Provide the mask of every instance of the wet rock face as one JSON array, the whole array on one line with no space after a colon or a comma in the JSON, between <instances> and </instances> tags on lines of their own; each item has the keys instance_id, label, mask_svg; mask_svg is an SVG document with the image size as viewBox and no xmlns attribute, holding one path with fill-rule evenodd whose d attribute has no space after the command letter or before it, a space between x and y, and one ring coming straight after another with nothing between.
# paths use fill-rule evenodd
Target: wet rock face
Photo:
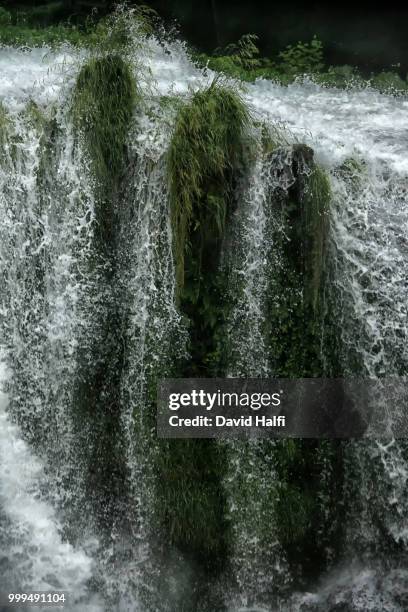
<instances>
[{"instance_id":1,"label":"wet rock face","mask_svg":"<svg viewBox=\"0 0 408 612\"><path fill-rule=\"evenodd\" d=\"M305 184L305 178L311 174L315 166L313 149L304 144L296 144L294 145L278 147L269 154L270 175L273 179L277 190L284 193L294 189L294 194L300 202L304 196Z\"/></svg>"}]
</instances>

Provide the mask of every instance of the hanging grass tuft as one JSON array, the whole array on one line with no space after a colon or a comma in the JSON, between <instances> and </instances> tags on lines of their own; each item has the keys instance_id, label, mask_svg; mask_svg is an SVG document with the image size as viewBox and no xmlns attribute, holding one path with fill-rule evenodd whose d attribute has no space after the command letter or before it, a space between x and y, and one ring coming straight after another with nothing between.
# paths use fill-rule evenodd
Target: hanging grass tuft
<instances>
[{"instance_id":1,"label":"hanging grass tuft","mask_svg":"<svg viewBox=\"0 0 408 612\"><path fill-rule=\"evenodd\" d=\"M187 248L191 247L189 238L191 230L199 230L201 243L205 243L208 238L222 236L225 224L229 202L232 195L232 183L234 171L242 162L244 132L249 122L249 114L237 90L216 80L209 87L194 94L188 103L179 111L168 157L168 169L171 195L172 215L177 281L180 290L184 284L184 261Z\"/></svg>"},{"instance_id":2,"label":"hanging grass tuft","mask_svg":"<svg viewBox=\"0 0 408 612\"><path fill-rule=\"evenodd\" d=\"M78 76L74 95L73 106L74 124L83 137L92 163L92 167L95 178L101 191L104 195L111 194L117 183L123 168L124 155L126 140L135 105L139 96L130 67L118 54L109 54L105 56L92 58L82 68Z\"/></svg>"}]
</instances>

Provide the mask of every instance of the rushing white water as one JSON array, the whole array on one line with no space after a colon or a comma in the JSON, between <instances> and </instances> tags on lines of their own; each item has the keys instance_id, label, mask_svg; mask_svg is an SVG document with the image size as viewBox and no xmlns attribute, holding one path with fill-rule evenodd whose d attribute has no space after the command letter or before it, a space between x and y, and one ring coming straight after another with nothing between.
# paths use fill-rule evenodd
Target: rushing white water
<instances>
[{"instance_id":1,"label":"rushing white water","mask_svg":"<svg viewBox=\"0 0 408 612\"><path fill-rule=\"evenodd\" d=\"M87 595L87 583L92 575L92 560L85 551L74 547L62 538L62 528L53 508L44 496L43 491L46 486L46 478L41 463L32 453L16 425L11 423L7 414L7 397L2 388L7 379L4 361L0 361L0 559L1 569L0 592L4 595L8 592L63 591L70 594L69 609L96 612L100 609L96 600L93 604L84 602Z\"/></svg>"},{"instance_id":2,"label":"rushing white water","mask_svg":"<svg viewBox=\"0 0 408 612\"><path fill-rule=\"evenodd\" d=\"M152 493L158 485L149 469L155 441L146 419L149 386L157 373L171 375L172 363L184 356L186 335L176 308L165 160L174 115L151 100L158 95L187 95L210 82L213 75L192 65L181 42L164 48L153 40L145 61L153 76L145 97L150 109L131 127L126 187L119 197L118 268L114 291L104 280L104 262L92 276L95 217L93 187L85 154L75 145L67 109L81 58L68 48L63 51L0 49L0 101L9 113L5 152L0 158L0 209L1 323L11 369L9 409L4 395L0 395L0 515L2 587L33 589L61 588L76 593L80 610L104 610L115 604L122 611L168 610L152 591L160 569L154 556L165 544L152 546L155 526L148 523L154 507ZM408 213L407 100L367 90L333 90L306 81L285 87L262 80L244 87L242 94L255 116L313 147L318 161L329 174L333 198L330 215L330 284L337 301L342 346L341 363L345 375L357 371L368 376L406 375L408 362ZM350 611L403 610L406 575L393 558L405 559L408 545L406 514L408 473L404 443L349 443L345 449L350 503L343 556L358 567L351 583L342 568L326 579L315 594L301 595L280 610L324 610L343 603ZM78 350L91 364L93 340L101 330L106 304L115 304L117 298L123 301L120 327L125 356L120 386L122 447L130 485L122 525L116 522L98 545L99 530L86 497L85 459L82 450L92 438L92 421L85 423L78 443L72 414ZM226 264L239 297L229 325L231 351L230 374L258 376L270 375L262 331L267 251L272 249L267 231L268 212L266 206L271 177L260 147L256 160L239 186L240 248ZM250 522L262 521L269 499L256 493L274 477L273 466L258 457L260 448L247 446L248 456L232 449L225 481L234 541L231 569L236 590L227 604L236 610L259 609L256 597L248 597L251 587L261 590L260 603L287 574L286 560L273 537L266 548L257 542ZM26 105L33 100L50 121L55 108L53 149L44 170L43 125ZM90 579L107 601L92 601ZM387 544L401 551L387 560ZM241 467L249 461L256 462L245 475ZM240 484L248 499L239 499ZM141 64L135 60L135 74Z\"/></svg>"}]
</instances>

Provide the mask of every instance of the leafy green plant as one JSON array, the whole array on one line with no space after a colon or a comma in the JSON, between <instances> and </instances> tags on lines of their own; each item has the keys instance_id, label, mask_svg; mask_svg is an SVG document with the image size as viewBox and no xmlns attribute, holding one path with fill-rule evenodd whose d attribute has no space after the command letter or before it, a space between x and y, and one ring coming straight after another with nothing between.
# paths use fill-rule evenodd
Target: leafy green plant
<instances>
[{"instance_id":1,"label":"leafy green plant","mask_svg":"<svg viewBox=\"0 0 408 612\"><path fill-rule=\"evenodd\" d=\"M229 57L232 62L237 66L249 70L260 67L259 50L256 44L258 36L254 34L246 34L241 37L237 43L231 43L224 48L219 48L214 51L214 56L224 56Z\"/></svg>"},{"instance_id":2,"label":"leafy green plant","mask_svg":"<svg viewBox=\"0 0 408 612\"><path fill-rule=\"evenodd\" d=\"M119 6L115 11L106 17L96 20L93 16L80 25L74 25L67 23L60 23L44 27L35 22L31 22L24 13L20 13L15 16L0 8L0 44L29 47L46 45L55 48L67 43L77 47L86 47L100 52L127 51L141 43L141 35L152 33L157 26L158 16L154 10L145 6L137 6L130 8Z\"/></svg>"},{"instance_id":3,"label":"leafy green plant","mask_svg":"<svg viewBox=\"0 0 408 612\"><path fill-rule=\"evenodd\" d=\"M280 65L280 70L288 75L295 76L305 74L313 74L321 72L324 68L323 57L323 47L322 43L315 35L309 43L299 41L293 45L288 45L285 50L279 53Z\"/></svg>"}]
</instances>

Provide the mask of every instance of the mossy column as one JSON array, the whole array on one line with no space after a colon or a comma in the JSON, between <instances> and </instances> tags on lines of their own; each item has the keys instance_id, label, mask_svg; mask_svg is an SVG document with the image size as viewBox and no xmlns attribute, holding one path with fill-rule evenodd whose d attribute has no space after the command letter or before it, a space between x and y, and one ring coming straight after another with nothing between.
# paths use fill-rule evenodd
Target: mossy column
<instances>
[{"instance_id":1,"label":"mossy column","mask_svg":"<svg viewBox=\"0 0 408 612\"><path fill-rule=\"evenodd\" d=\"M248 121L248 114L238 92L215 81L211 86L194 94L179 111L168 155L168 177L170 189L174 255L177 277L178 306L184 315L190 332L190 360L180 375L191 377L213 376L217 373L213 362L214 339L221 317L216 276L224 231L230 209L233 204L234 183L242 160L245 129ZM223 449L211 441L203 440L180 441L163 443L159 464L161 487L158 497L163 524L168 534L169 542L207 573L218 571L227 556L228 530L225 521L225 502L220 481L224 470Z\"/></svg>"},{"instance_id":2,"label":"mossy column","mask_svg":"<svg viewBox=\"0 0 408 612\"><path fill-rule=\"evenodd\" d=\"M270 153L270 171L275 174L277 187L271 195L271 227L275 248L275 264L271 270L269 282L269 303L268 308L270 353L275 375L283 377L308 377L321 376L323 367L321 349L322 297L328 225L328 209L330 198L330 190L328 180L323 171L314 162L312 149L304 145L295 145L288 151L286 147ZM290 186L280 189L279 183Z\"/></svg>"},{"instance_id":3,"label":"mossy column","mask_svg":"<svg viewBox=\"0 0 408 612\"><path fill-rule=\"evenodd\" d=\"M125 499L127 473L120 429L120 381L123 359L122 327L123 323L122 303L117 275L117 263L116 259L119 216L118 210L120 186L126 155L126 140L137 97L135 85L130 68L118 54L92 58L83 66L78 76L73 101L73 115L76 132L88 161L94 195L95 220L92 246L89 261L88 289L82 305L85 320L84 336L80 341L74 408L77 414L76 421L81 442L80 454L84 464L86 497L102 527L113 520L118 502Z\"/></svg>"},{"instance_id":4,"label":"mossy column","mask_svg":"<svg viewBox=\"0 0 408 612\"><path fill-rule=\"evenodd\" d=\"M268 292L268 343L273 372L276 377L294 378L325 377L328 358L322 340L326 314L324 298L328 232L328 216L330 201L330 188L327 176L315 162L313 150L305 145L297 144L290 147L277 148L270 155L270 171L274 178L270 201L270 228L274 245L274 262L270 272ZM302 579L313 577L325 561L328 546L334 545L337 536L333 510L341 483L341 471L338 444L330 441L322 442L311 440L287 440L277 444L274 453L278 479L276 513L280 525L279 536L295 577Z\"/></svg>"},{"instance_id":5,"label":"mossy column","mask_svg":"<svg viewBox=\"0 0 408 612\"><path fill-rule=\"evenodd\" d=\"M119 188L121 174L123 170L127 136L138 94L131 70L127 63L117 53L101 57L94 58L84 65L78 75L73 104L74 122L83 139L88 154L95 183L97 234L106 248L111 248L114 243L115 207L117 203L116 195Z\"/></svg>"}]
</instances>

